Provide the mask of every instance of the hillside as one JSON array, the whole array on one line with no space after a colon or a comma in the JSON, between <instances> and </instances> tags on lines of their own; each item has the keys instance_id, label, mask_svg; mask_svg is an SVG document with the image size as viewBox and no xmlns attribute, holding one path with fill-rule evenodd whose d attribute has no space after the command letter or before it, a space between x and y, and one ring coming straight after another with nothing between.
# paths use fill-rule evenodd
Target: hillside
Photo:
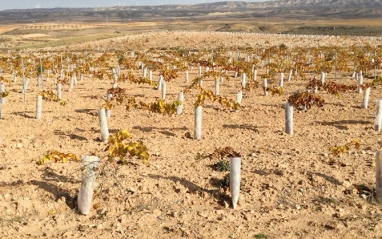
<instances>
[{"instance_id":1,"label":"hillside","mask_svg":"<svg viewBox=\"0 0 382 239\"><path fill-rule=\"evenodd\" d=\"M140 20L150 21L168 19L192 19L196 18L207 19L219 19L229 13L229 16L235 18L268 16L269 17L284 17L296 19L349 18L357 19L362 18L378 18L382 16L382 0L282 0L278 1L254 2L220 2L190 5L171 5L149 6L136 6L101 8L65 8L43 9L10 10L0 11L0 23L7 23L43 22L52 21L86 21L88 22L105 21L107 17L109 21L117 21Z\"/></svg>"}]
</instances>

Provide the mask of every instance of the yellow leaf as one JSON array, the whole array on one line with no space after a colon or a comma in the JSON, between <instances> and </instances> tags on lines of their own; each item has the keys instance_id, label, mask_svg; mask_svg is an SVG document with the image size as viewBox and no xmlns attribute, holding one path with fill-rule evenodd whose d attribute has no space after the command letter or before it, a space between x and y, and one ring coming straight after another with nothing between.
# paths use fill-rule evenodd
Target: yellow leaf
<instances>
[{"instance_id":1,"label":"yellow leaf","mask_svg":"<svg viewBox=\"0 0 382 239\"><path fill-rule=\"evenodd\" d=\"M159 100L158 103L159 107L162 108L164 107L164 101L163 100Z\"/></svg>"},{"instance_id":2,"label":"yellow leaf","mask_svg":"<svg viewBox=\"0 0 382 239\"><path fill-rule=\"evenodd\" d=\"M124 129L120 131L124 138L129 138L130 137L130 133L126 130Z\"/></svg>"},{"instance_id":3,"label":"yellow leaf","mask_svg":"<svg viewBox=\"0 0 382 239\"><path fill-rule=\"evenodd\" d=\"M55 215L57 212L56 210L52 209L51 208L48 212L48 215L51 216Z\"/></svg>"},{"instance_id":4,"label":"yellow leaf","mask_svg":"<svg viewBox=\"0 0 382 239\"><path fill-rule=\"evenodd\" d=\"M135 150L138 145L137 143L130 143L127 148L129 152L133 150Z\"/></svg>"},{"instance_id":5,"label":"yellow leaf","mask_svg":"<svg viewBox=\"0 0 382 239\"><path fill-rule=\"evenodd\" d=\"M149 158L149 154L146 152L142 152L140 155L141 158L145 160L147 160Z\"/></svg>"}]
</instances>

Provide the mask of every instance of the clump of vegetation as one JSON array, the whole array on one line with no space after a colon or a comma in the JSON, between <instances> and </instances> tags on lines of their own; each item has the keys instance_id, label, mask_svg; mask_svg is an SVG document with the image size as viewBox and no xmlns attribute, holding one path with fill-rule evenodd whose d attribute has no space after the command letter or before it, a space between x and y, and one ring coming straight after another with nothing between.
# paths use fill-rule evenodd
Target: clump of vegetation
<instances>
[{"instance_id":1,"label":"clump of vegetation","mask_svg":"<svg viewBox=\"0 0 382 239\"><path fill-rule=\"evenodd\" d=\"M129 81L130 83L141 84L146 84L150 85L154 87L157 87L158 85L158 83L153 81L146 77L137 77L130 72L126 75L122 74L118 79L118 81L124 82L125 81Z\"/></svg>"},{"instance_id":2,"label":"clump of vegetation","mask_svg":"<svg viewBox=\"0 0 382 239\"><path fill-rule=\"evenodd\" d=\"M196 87L200 90L200 93L196 98L194 105L195 107L202 106L203 106L206 99L208 99L213 102L217 101L219 104L229 109L238 110L240 109L240 104L234 100L223 97L219 95L215 95L212 91L203 89L199 86L200 87Z\"/></svg>"},{"instance_id":3,"label":"clump of vegetation","mask_svg":"<svg viewBox=\"0 0 382 239\"><path fill-rule=\"evenodd\" d=\"M203 89L200 85L198 85L200 81L204 79L203 77L196 77L192 82L184 91L185 94L189 93L193 90L198 90L200 93L195 97L195 101L194 106L196 107L205 105L204 104L206 99L208 99L212 102L217 102L224 107L229 109L238 110L240 109L240 104L234 100L233 99L229 99L225 97L219 96L221 95L216 95L210 90Z\"/></svg>"},{"instance_id":4,"label":"clump of vegetation","mask_svg":"<svg viewBox=\"0 0 382 239\"><path fill-rule=\"evenodd\" d=\"M0 82L11 83L11 80L4 78L1 74L0 76Z\"/></svg>"},{"instance_id":5,"label":"clump of vegetation","mask_svg":"<svg viewBox=\"0 0 382 239\"><path fill-rule=\"evenodd\" d=\"M379 76L378 78L374 80L370 83L366 83L362 85L361 86L362 89L365 90L370 87L375 87L379 85L382 85L382 76Z\"/></svg>"},{"instance_id":6,"label":"clump of vegetation","mask_svg":"<svg viewBox=\"0 0 382 239\"><path fill-rule=\"evenodd\" d=\"M259 239L269 238L268 237L266 234L260 233L258 235L257 233L254 237L254 238Z\"/></svg>"},{"instance_id":7,"label":"clump of vegetation","mask_svg":"<svg viewBox=\"0 0 382 239\"><path fill-rule=\"evenodd\" d=\"M1 97L4 98L8 96L9 95L9 91L5 91L1 93Z\"/></svg>"},{"instance_id":8,"label":"clump of vegetation","mask_svg":"<svg viewBox=\"0 0 382 239\"><path fill-rule=\"evenodd\" d=\"M124 103L128 98L127 94L126 93L126 89L125 89L118 87L114 87L116 88L111 88L107 90L107 94L111 94L112 96L108 101L106 98L104 105L102 105L102 108L109 110L113 109L116 105L120 105Z\"/></svg>"},{"instance_id":9,"label":"clump of vegetation","mask_svg":"<svg viewBox=\"0 0 382 239\"><path fill-rule=\"evenodd\" d=\"M160 99L156 102L150 103L146 103L141 101L137 102L134 98L129 98L127 101L126 110L129 110L133 108L140 109L145 109L150 111L151 112L164 114L171 115L176 114L178 106L182 105L182 101L177 100L171 103L167 103L162 99Z\"/></svg>"},{"instance_id":10,"label":"clump of vegetation","mask_svg":"<svg viewBox=\"0 0 382 239\"><path fill-rule=\"evenodd\" d=\"M43 165L48 162L52 162L55 163L60 162L65 163L71 161L79 162L79 157L72 153L65 153L54 150L50 150L52 151L49 151L43 156L38 159L37 162L38 165Z\"/></svg>"},{"instance_id":11,"label":"clump of vegetation","mask_svg":"<svg viewBox=\"0 0 382 239\"><path fill-rule=\"evenodd\" d=\"M215 151L211 154L207 155L211 160L214 159L222 159L226 157L240 157L240 154L237 152L231 147L226 147L222 148L219 148L215 149Z\"/></svg>"},{"instance_id":12,"label":"clump of vegetation","mask_svg":"<svg viewBox=\"0 0 382 239\"><path fill-rule=\"evenodd\" d=\"M58 94L56 94L51 90L44 90L38 94L42 96L43 100L50 101L58 102L61 104L59 105L65 106L67 103L67 101L59 99L57 95Z\"/></svg>"},{"instance_id":13,"label":"clump of vegetation","mask_svg":"<svg viewBox=\"0 0 382 239\"><path fill-rule=\"evenodd\" d=\"M230 174L225 175L224 177L220 182L220 187L224 189L225 190L227 190L230 186Z\"/></svg>"},{"instance_id":14,"label":"clump of vegetation","mask_svg":"<svg viewBox=\"0 0 382 239\"><path fill-rule=\"evenodd\" d=\"M270 91L272 95L277 95L275 94L279 95L282 95L284 91L283 87L271 87L264 90L269 91Z\"/></svg>"},{"instance_id":15,"label":"clump of vegetation","mask_svg":"<svg viewBox=\"0 0 382 239\"><path fill-rule=\"evenodd\" d=\"M283 43L282 42L279 46L279 50L287 50L287 46Z\"/></svg>"},{"instance_id":16,"label":"clump of vegetation","mask_svg":"<svg viewBox=\"0 0 382 239\"><path fill-rule=\"evenodd\" d=\"M248 82L243 89L244 90L248 92L249 92L253 89L255 89L259 87L259 83L256 81L251 81L253 82Z\"/></svg>"},{"instance_id":17,"label":"clump of vegetation","mask_svg":"<svg viewBox=\"0 0 382 239\"><path fill-rule=\"evenodd\" d=\"M339 94L342 92L354 91L358 88L357 87L356 85L348 85L336 83L332 81L327 82L323 83L315 78L313 78L309 83L307 86L307 89L311 89L312 90L317 87L318 90L324 90L331 94L336 96L339 97Z\"/></svg>"},{"instance_id":18,"label":"clump of vegetation","mask_svg":"<svg viewBox=\"0 0 382 239\"><path fill-rule=\"evenodd\" d=\"M198 152L195 157L195 160L201 160L206 157L205 156L205 155L199 152Z\"/></svg>"},{"instance_id":19,"label":"clump of vegetation","mask_svg":"<svg viewBox=\"0 0 382 239\"><path fill-rule=\"evenodd\" d=\"M108 137L108 145L106 149L109 152L108 157L109 161L115 161L115 159L118 163L125 164L129 163L128 156L137 157L143 160L147 165L149 157L148 148L141 142L130 141L130 133L126 130L120 130L120 131Z\"/></svg>"},{"instance_id":20,"label":"clump of vegetation","mask_svg":"<svg viewBox=\"0 0 382 239\"><path fill-rule=\"evenodd\" d=\"M358 139L354 139L354 140L344 145L337 146L337 145L330 148L330 152L335 156L339 156L345 153L349 152L350 149L353 148L357 150L361 149L360 148L360 140Z\"/></svg>"},{"instance_id":21,"label":"clump of vegetation","mask_svg":"<svg viewBox=\"0 0 382 239\"><path fill-rule=\"evenodd\" d=\"M176 79L178 76L179 78L179 76L176 69L163 69L160 71L160 75L162 75L164 79L165 80L167 81L165 82L169 82L173 79Z\"/></svg>"},{"instance_id":22,"label":"clump of vegetation","mask_svg":"<svg viewBox=\"0 0 382 239\"><path fill-rule=\"evenodd\" d=\"M230 163L226 160L222 160L217 163L215 164L214 165L215 170L222 172L225 172L230 170Z\"/></svg>"},{"instance_id":23,"label":"clump of vegetation","mask_svg":"<svg viewBox=\"0 0 382 239\"><path fill-rule=\"evenodd\" d=\"M292 95L288 98L288 102L293 105L296 109L305 109L303 108L309 109L314 105L318 106L319 107L323 107L324 102L325 102L323 98L316 94L308 92L303 92L301 93L296 93Z\"/></svg>"}]
</instances>

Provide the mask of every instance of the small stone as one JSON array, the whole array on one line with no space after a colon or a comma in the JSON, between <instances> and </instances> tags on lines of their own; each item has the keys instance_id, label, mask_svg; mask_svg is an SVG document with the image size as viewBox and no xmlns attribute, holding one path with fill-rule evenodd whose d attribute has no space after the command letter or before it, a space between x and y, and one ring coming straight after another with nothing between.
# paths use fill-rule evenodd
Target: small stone
<instances>
[{"instance_id":1,"label":"small stone","mask_svg":"<svg viewBox=\"0 0 382 239\"><path fill-rule=\"evenodd\" d=\"M17 143L16 146L17 149L21 149L23 147L22 143Z\"/></svg>"},{"instance_id":2,"label":"small stone","mask_svg":"<svg viewBox=\"0 0 382 239\"><path fill-rule=\"evenodd\" d=\"M336 225L332 224L328 224L324 225L324 228L327 230L335 230L336 229Z\"/></svg>"},{"instance_id":3,"label":"small stone","mask_svg":"<svg viewBox=\"0 0 382 239\"><path fill-rule=\"evenodd\" d=\"M339 218L343 217L343 212L338 212L333 215L333 216L337 218Z\"/></svg>"},{"instance_id":4,"label":"small stone","mask_svg":"<svg viewBox=\"0 0 382 239\"><path fill-rule=\"evenodd\" d=\"M342 184L343 186L347 188L351 186L351 183L348 181L344 181Z\"/></svg>"},{"instance_id":5,"label":"small stone","mask_svg":"<svg viewBox=\"0 0 382 239\"><path fill-rule=\"evenodd\" d=\"M97 214L100 215L105 215L106 213L106 208L101 209L97 210Z\"/></svg>"},{"instance_id":6,"label":"small stone","mask_svg":"<svg viewBox=\"0 0 382 239\"><path fill-rule=\"evenodd\" d=\"M205 212L198 212L198 215L202 217L207 218L208 216L209 215Z\"/></svg>"},{"instance_id":7,"label":"small stone","mask_svg":"<svg viewBox=\"0 0 382 239\"><path fill-rule=\"evenodd\" d=\"M61 235L65 238L71 237L69 236L73 235L72 231L67 231L63 234Z\"/></svg>"},{"instance_id":8,"label":"small stone","mask_svg":"<svg viewBox=\"0 0 382 239\"><path fill-rule=\"evenodd\" d=\"M84 225L79 225L78 227L78 231L82 232L86 231L86 226Z\"/></svg>"},{"instance_id":9,"label":"small stone","mask_svg":"<svg viewBox=\"0 0 382 239\"><path fill-rule=\"evenodd\" d=\"M193 139L192 138L192 136L190 132L186 132L185 134L185 138Z\"/></svg>"},{"instance_id":10,"label":"small stone","mask_svg":"<svg viewBox=\"0 0 382 239\"><path fill-rule=\"evenodd\" d=\"M161 210L157 209L154 209L153 211L153 215L156 217L158 217L162 214Z\"/></svg>"},{"instance_id":11,"label":"small stone","mask_svg":"<svg viewBox=\"0 0 382 239\"><path fill-rule=\"evenodd\" d=\"M98 224L96 228L99 229L103 229L103 225L102 224Z\"/></svg>"},{"instance_id":12,"label":"small stone","mask_svg":"<svg viewBox=\"0 0 382 239\"><path fill-rule=\"evenodd\" d=\"M184 237L188 237L190 235L190 231L184 228L180 228L180 229L182 232L182 236Z\"/></svg>"}]
</instances>

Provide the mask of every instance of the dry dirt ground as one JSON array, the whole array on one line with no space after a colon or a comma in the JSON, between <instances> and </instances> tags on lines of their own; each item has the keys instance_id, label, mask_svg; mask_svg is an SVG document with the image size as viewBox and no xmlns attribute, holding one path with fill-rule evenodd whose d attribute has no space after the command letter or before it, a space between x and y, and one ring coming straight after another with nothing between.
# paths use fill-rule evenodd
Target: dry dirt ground
<instances>
[{"instance_id":1,"label":"dry dirt ground","mask_svg":"<svg viewBox=\"0 0 382 239\"><path fill-rule=\"evenodd\" d=\"M66 85L62 97L69 102L65 107L53 102L43 102L43 118L39 121L35 119L36 97L41 88L36 86L36 79L32 79L25 104L21 92L21 80L5 86L10 93L2 107L4 117L0 122L0 174L0 238L242 238L380 238L382 234L382 209L372 196L375 185L375 152L381 148L382 140L381 133L374 131L375 101L381 98L382 87L371 89L369 109L361 109L362 94L354 92L341 94L337 97L321 92L326 102L323 108L314 107L306 112L295 111L295 134L291 136L284 133L284 104L291 93L304 89L306 82L296 77L285 83L285 93L280 96L264 96L260 88L244 94L242 109L236 112L225 109L218 104L207 103L203 109L202 140L194 140L184 136L189 132L193 135L194 120L193 95L185 95L184 112L177 116L167 116L140 110L126 111L124 107L114 109L108 123L111 132L126 128L135 140L140 140L148 146L151 155L149 167L134 158L127 166L106 162L105 143L101 143L97 111L102 105L111 82L86 75L70 93ZM91 43L90 47L103 49L125 44L135 51L156 47L182 46L200 48L207 46L250 46L285 43L289 46L316 44L351 44L360 40L356 38L341 39L278 36L274 35L245 35L165 32L139 35ZM88 216L78 214L76 200L80 184L80 164L76 162L36 165L36 160L48 151L53 149L80 155L96 155L101 158L92 210ZM228 173L215 171L211 166L218 161L203 157L217 148L231 146L242 154L242 183L238 208L234 210L230 205L230 192L219 187L219 181ZM127 89L128 94L150 103L160 96L160 92L147 85L136 85L125 82L118 85ZM344 145L357 138L361 140L361 147L339 156L333 156L328 149L335 145ZM240 84L240 76L221 83L221 95L234 99ZM182 75L168 84L168 100L176 100L178 93L188 85ZM345 72L338 78L341 83L355 84L350 72ZM206 80L203 86L208 89L214 89L214 80ZM44 84L46 89L55 89L52 78ZM88 44L69 47L67 51L86 48ZM190 71L190 80L197 76L197 68ZM375 44L378 39L361 39ZM158 80L158 72L154 72L154 79ZM13 79L6 72L5 79ZM142 71L133 71L138 75Z\"/></svg>"}]
</instances>

